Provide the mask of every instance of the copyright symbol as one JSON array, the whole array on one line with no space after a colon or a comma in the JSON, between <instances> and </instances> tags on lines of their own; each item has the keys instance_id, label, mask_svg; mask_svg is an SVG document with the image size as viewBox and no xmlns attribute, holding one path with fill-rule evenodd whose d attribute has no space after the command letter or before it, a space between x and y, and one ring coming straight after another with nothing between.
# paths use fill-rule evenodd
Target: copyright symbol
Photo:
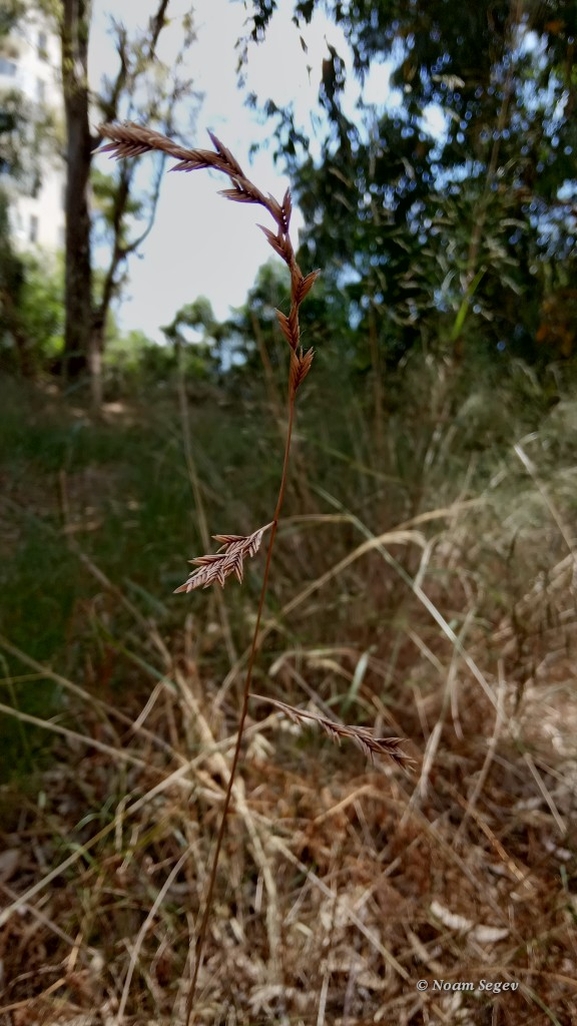
<instances>
[{"instance_id":1,"label":"copyright symbol","mask_svg":"<svg viewBox=\"0 0 577 1026\"><path fill-rule=\"evenodd\" d=\"M428 981L426 980L419 980L416 985L418 991L426 991L428 988Z\"/></svg>"}]
</instances>

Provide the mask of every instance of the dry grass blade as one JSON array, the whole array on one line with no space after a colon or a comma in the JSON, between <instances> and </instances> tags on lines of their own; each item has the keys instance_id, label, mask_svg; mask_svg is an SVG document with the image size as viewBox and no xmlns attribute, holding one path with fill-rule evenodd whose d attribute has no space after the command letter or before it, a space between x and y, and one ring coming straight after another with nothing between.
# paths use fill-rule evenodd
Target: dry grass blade
<instances>
[{"instance_id":1,"label":"dry grass blade","mask_svg":"<svg viewBox=\"0 0 577 1026\"><path fill-rule=\"evenodd\" d=\"M341 739L352 740L372 761L375 755L382 755L387 756L400 765L410 763L414 761L400 749L400 745L404 743L406 739L398 737L391 737L381 738L375 737L370 728L352 726L339 723L328 718L312 712L308 712L274 699L251 693L252 698L266 702L281 710L294 722L300 725L307 721L315 722L335 741L340 744Z\"/></svg>"},{"instance_id":2,"label":"dry grass blade","mask_svg":"<svg viewBox=\"0 0 577 1026\"><path fill-rule=\"evenodd\" d=\"M260 547L263 535L272 525L272 521L248 536L232 535L213 535L214 539L222 543L217 553L201 556L189 561L198 567L184 584L175 589L175 593L189 592L198 588L205 588L216 582L223 587L227 577L234 573L239 581L243 582L244 560L248 557L253 557Z\"/></svg>"}]
</instances>

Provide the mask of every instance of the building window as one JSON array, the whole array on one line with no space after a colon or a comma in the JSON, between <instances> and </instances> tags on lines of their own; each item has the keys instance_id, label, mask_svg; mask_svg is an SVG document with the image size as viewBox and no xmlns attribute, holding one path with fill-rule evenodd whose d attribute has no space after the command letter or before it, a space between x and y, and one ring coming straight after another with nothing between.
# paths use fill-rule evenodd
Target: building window
<instances>
[{"instance_id":1,"label":"building window","mask_svg":"<svg viewBox=\"0 0 577 1026\"><path fill-rule=\"evenodd\" d=\"M11 61L4 57L0 56L0 75L3 75L7 77L16 77L17 66L15 62Z\"/></svg>"},{"instance_id":2,"label":"building window","mask_svg":"<svg viewBox=\"0 0 577 1026\"><path fill-rule=\"evenodd\" d=\"M39 59L43 61L48 61L47 42L47 36L45 31L39 31L38 36L38 45L37 54Z\"/></svg>"},{"instance_id":3,"label":"building window","mask_svg":"<svg viewBox=\"0 0 577 1026\"><path fill-rule=\"evenodd\" d=\"M37 79L36 85L36 89L37 99L39 103L44 103L45 99L45 82L41 79Z\"/></svg>"},{"instance_id":4,"label":"building window","mask_svg":"<svg viewBox=\"0 0 577 1026\"><path fill-rule=\"evenodd\" d=\"M35 244L38 239L39 218L33 214L30 218L29 241L30 243Z\"/></svg>"}]
</instances>

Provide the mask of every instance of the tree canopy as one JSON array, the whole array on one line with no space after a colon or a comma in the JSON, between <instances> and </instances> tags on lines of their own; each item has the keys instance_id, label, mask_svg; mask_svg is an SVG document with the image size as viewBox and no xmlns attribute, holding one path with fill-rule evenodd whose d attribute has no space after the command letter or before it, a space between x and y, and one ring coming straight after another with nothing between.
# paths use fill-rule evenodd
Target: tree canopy
<instances>
[{"instance_id":1,"label":"tree canopy","mask_svg":"<svg viewBox=\"0 0 577 1026\"><path fill-rule=\"evenodd\" d=\"M310 155L303 126L296 123L293 109L279 109L263 98L253 97L274 121L279 153L287 162L307 224L303 239L303 263L322 266L347 306L348 321L369 331L371 315L386 358L395 362L418 342L461 351L464 324L475 343L536 359L543 341L552 343L551 357L560 351L541 323L544 304L564 305L575 264L577 172L576 65L577 6L572 3L525 0L486 0L472 5L443 0L429 2L309 0L293 4L293 19L306 39L306 26L319 10L344 32L349 50L340 54L327 35L327 51L320 68L318 101L325 120L319 159ZM362 88L373 66L386 63L390 70L391 98L381 105L365 102ZM254 0L247 41L264 41L277 5L268 0ZM355 116L347 113L346 90L352 76L361 87ZM574 343L564 336L564 355Z\"/></svg>"}]
</instances>

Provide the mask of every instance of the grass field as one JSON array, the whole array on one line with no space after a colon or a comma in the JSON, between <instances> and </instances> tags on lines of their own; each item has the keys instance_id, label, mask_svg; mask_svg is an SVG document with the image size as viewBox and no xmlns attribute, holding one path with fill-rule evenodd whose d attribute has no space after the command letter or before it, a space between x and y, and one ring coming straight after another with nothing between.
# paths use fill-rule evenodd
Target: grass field
<instances>
[{"instance_id":1,"label":"grass field","mask_svg":"<svg viewBox=\"0 0 577 1026\"><path fill-rule=\"evenodd\" d=\"M198 992L199 1023L296 1023L550 1023L570 1026L576 998L575 695L575 402L567 397L532 421L496 394L463 394L434 371L412 411L390 413L379 438L364 403L310 383L310 397L297 422L294 466L261 633L254 691L345 723L407 738L408 767L367 757L345 741L339 749L318 728L301 729L272 707L252 699L241 767L235 788ZM0 792L2 1023L181 1023L190 962L235 736L238 702L262 572L261 555L248 563L243 586L172 596L211 533L251 531L269 518L276 492L282 429L253 395L218 393L183 404L172 385L107 405L96 422L79 394L63 400L52 388L6 382L0 428L0 520L3 785Z\"/></svg>"}]
</instances>

